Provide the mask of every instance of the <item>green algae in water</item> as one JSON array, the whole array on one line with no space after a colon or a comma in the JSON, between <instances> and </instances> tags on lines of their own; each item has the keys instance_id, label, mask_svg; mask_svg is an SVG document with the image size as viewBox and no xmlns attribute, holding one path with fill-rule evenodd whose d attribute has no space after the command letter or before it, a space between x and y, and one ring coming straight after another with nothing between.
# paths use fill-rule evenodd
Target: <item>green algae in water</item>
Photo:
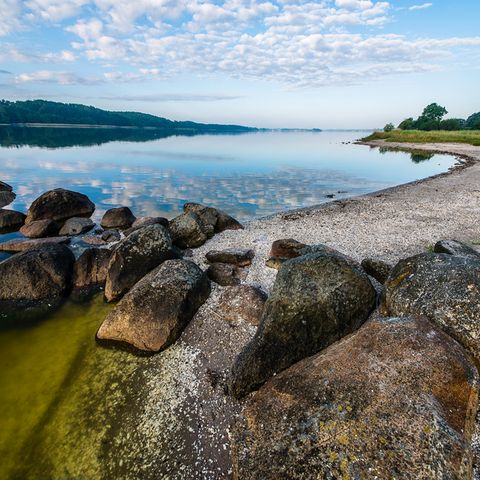
<instances>
[{"instance_id":1,"label":"green algae in water","mask_svg":"<svg viewBox=\"0 0 480 480\"><path fill-rule=\"evenodd\" d=\"M108 439L109 430L114 427L109 421L116 416L112 412L122 404L124 397L124 380L134 371L139 360L125 352L104 349L95 344L95 333L98 327L112 307L105 304L100 294L87 304L67 303L48 318L31 327L0 331L0 459L0 478L36 479L41 478L105 478L102 457L102 446Z\"/></svg>"}]
</instances>

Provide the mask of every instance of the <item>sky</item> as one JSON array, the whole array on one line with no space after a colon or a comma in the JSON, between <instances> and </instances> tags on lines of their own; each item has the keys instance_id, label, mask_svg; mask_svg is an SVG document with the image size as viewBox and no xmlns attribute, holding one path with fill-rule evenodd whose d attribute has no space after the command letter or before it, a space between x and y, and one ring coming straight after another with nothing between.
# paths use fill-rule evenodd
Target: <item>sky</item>
<instances>
[{"instance_id":1,"label":"sky","mask_svg":"<svg viewBox=\"0 0 480 480\"><path fill-rule=\"evenodd\" d=\"M480 110L480 0L386 0L107 0L0 0L0 98L19 100L39 98L92 105L111 110L141 111L177 120L239 124L270 128L374 128L420 114L425 105L434 101L446 106L450 117L465 117Z\"/></svg>"}]
</instances>

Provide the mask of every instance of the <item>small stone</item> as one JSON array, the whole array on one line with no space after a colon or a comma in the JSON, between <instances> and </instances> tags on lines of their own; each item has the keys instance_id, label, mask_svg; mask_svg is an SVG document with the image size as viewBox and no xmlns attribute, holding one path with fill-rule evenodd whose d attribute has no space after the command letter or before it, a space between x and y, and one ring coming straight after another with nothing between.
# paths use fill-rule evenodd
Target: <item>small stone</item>
<instances>
[{"instance_id":1,"label":"small stone","mask_svg":"<svg viewBox=\"0 0 480 480\"><path fill-rule=\"evenodd\" d=\"M267 267L274 269L279 270L283 264L285 262L290 259L287 258L279 257L271 257L267 259L265 263Z\"/></svg>"},{"instance_id":2,"label":"small stone","mask_svg":"<svg viewBox=\"0 0 480 480\"><path fill-rule=\"evenodd\" d=\"M106 245L109 243L105 240L104 240L99 236L91 234L89 234L81 238L81 240L85 243L89 245L96 246L101 246Z\"/></svg>"},{"instance_id":3,"label":"small stone","mask_svg":"<svg viewBox=\"0 0 480 480\"><path fill-rule=\"evenodd\" d=\"M116 242L120 241L121 237L121 235L119 231L115 229L110 229L103 232L102 231L101 238L102 240L108 243Z\"/></svg>"},{"instance_id":4,"label":"small stone","mask_svg":"<svg viewBox=\"0 0 480 480\"><path fill-rule=\"evenodd\" d=\"M136 218L128 207L119 207L110 209L106 212L102 218L101 222L101 226L107 229L116 228L125 229L130 228L136 219Z\"/></svg>"},{"instance_id":5,"label":"small stone","mask_svg":"<svg viewBox=\"0 0 480 480\"><path fill-rule=\"evenodd\" d=\"M206 255L206 259L211 263L227 263L243 267L251 264L255 254L254 250L248 249L234 248L231 248L220 251L209 251Z\"/></svg>"},{"instance_id":6,"label":"small stone","mask_svg":"<svg viewBox=\"0 0 480 480\"><path fill-rule=\"evenodd\" d=\"M240 269L235 265L223 263L214 263L209 266L207 270L207 274L210 279L216 283L220 285L225 286L237 285L241 283L240 273Z\"/></svg>"},{"instance_id":7,"label":"small stone","mask_svg":"<svg viewBox=\"0 0 480 480\"><path fill-rule=\"evenodd\" d=\"M307 245L299 242L293 239L281 239L273 242L270 252L270 257L290 258L294 258L302 255L302 251Z\"/></svg>"},{"instance_id":8,"label":"small stone","mask_svg":"<svg viewBox=\"0 0 480 480\"><path fill-rule=\"evenodd\" d=\"M75 217L68 219L60 230L59 235L64 235L73 236L81 234L86 232L92 229L95 225L93 221L89 218Z\"/></svg>"},{"instance_id":9,"label":"small stone","mask_svg":"<svg viewBox=\"0 0 480 480\"><path fill-rule=\"evenodd\" d=\"M58 235L59 231L57 223L55 221L48 219L40 220L33 221L28 224L24 225L20 230L23 235L29 238L40 238L49 237L53 236Z\"/></svg>"}]
</instances>

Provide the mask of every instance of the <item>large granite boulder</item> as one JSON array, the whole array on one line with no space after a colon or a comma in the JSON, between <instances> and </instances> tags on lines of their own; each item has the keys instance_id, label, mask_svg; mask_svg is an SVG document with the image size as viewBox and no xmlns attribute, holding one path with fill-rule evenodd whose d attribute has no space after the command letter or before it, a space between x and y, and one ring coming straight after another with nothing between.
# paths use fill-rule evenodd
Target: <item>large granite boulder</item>
<instances>
[{"instance_id":1,"label":"large granite boulder","mask_svg":"<svg viewBox=\"0 0 480 480\"><path fill-rule=\"evenodd\" d=\"M203 245L209 237L213 234L213 230L206 229L205 224L195 212L189 212L179 215L170 221L169 228L172 238L174 244L181 248L194 248Z\"/></svg>"},{"instance_id":2,"label":"large granite boulder","mask_svg":"<svg viewBox=\"0 0 480 480\"><path fill-rule=\"evenodd\" d=\"M130 346L142 353L155 353L167 347L176 341L185 327L208 297L210 292L210 283L205 273L193 262L182 260L168 260L144 277L119 303L115 309L107 317L97 332L97 340L109 343L112 342Z\"/></svg>"},{"instance_id":3,"label":"large granite boulder","mask_svg":"<svg viewBox=\"0 0 480 480\"><path fill-rule=\"evenodd\" d=\"M98 291L104 287L106 280L108 267L112 253L109 249L103 248L87 248L80 256L75 263L73 269L73 293L76 298L81 299L85 298Z\"/></svg>"},{"instance_id":4,"label":"large granite boulder","mask_svg":"<svg viewBox=\"0 0 480 480\"><path fill-rule=\"evenodd\" d=\"M23 225L20 231L22 234L28 238L41 238L53 236L57 235L59 233L59 229L57 223L50 219L39 220L33 221L26 225Z\"/></svg>"},{"instance_id":5,"label":"large granite boulder","mask_svg":"<svg viewBox=\"0 0 480 480\"><path fill-rule=\"evenodd\" d=\"M239 229L243 229L243 226L237 220L221 210L215 208L192 202L189 202L184 205L184 212L189 213L196 213L200 218L204 226L210 226L213 231L217 233L230 229L234 230Z\"/></svg>"},{"instance_id":6,"label":"large granite boulder","mask_svg":"<svg viewBox=\"0 0 480 480\"><path fill-rule=\"evenodd\" d=\"M71 236L79 235L88 231L92 229L95 225L93 221L89 218L74 217L67 220L64 224L60 230L59 235L64 236L64 235Z\"/></svg>"},{"instance_id":7,"label":"large granite boulder","mask_svg":"<svg viewBox=\"0 0 480 480\"><path fill-rule=\"evenodd\" d=\"M340 254L325 251L306 255L286 261L279 271L270 296L266 303L262 319L256 335L238 357L233 367L230 390L233 395L240 397L248 393L265 382L268 378L304 358L314 354L346 335L356 330L365 322L375 305L376 293L368 277L363 270Z\"/></svg>"},{"instance_id":8,"label":"large granite boulder","mask_svg":"<svg viewBox=\"0 0 480 480\"><path fill-rule=\"evenodd\" d=\"M134 222L135 222L136 218L128 207L120 207L107 210L103 216L101 222L101 227L108 229L115 228L126 229L131 227Z\"/></svg>"},{"instance_id":9,"label":"large granite boulder","mask_svg":"<svg viewBox=\"0 0 480 480\"><path fill-rule=\"evenodd\" d=\"M0 181L0 208L1 208L8 205L13 202L16 197L15 193L11 190L13 190L11 186L5 183Z\"/></svg>"},{"instance_id":10,"label":"large granite boulder","mask_svg":"<svg viewBox=\"0 0 480 480\"><path fill-rule=\"evenodd\" d=\"M2 243L0 243L0 250L5 252L14 253L23 252L29 250L35 250L54 245L66 244L70 242L70 238L65 236L61 237L56 237L33 239L12 239Z\"/></svg>"},{"instance_id":11,"label":"large granite boulder","mask_svg":"<svg viewBox=\"0 0 480 480\"><path fill-rule=\"evenodd\" d=\"M28 211L26 221L27 224L37 220L50 219L61 223L66 220L73 217L90 217L95 210L95 206L86 195L68 190L59 188L46 192L36 199L31 205Z\"/></svg>"},{"instance_id":12,"label":"large granite boulder","mask_svg":"<svg viewBox=\"0 0 480 480\"><path fill-rule=\"evenodd\" d=\"M233 452L234 478L243 480L258 479L395 479L399 480L472 479L472 453L470 444L478 398L478 374L462 347L426 319L405 317L371 320L355 333L341 340L320 353L296 364L268 381L248 402L234 431Z\"/></svg>"},{"instance_id":13,"label":"large granite boulder","mask_svg":"<svg viewBox=\"0 0 480 480\"><path fill-rule=\"evenodd\" d=\"M70 289L73 264L75 259L69 248L63 245L53 245L37 250L29 251L12 256L0 263L0 317L10 317L20 320L24 320L39 316L59 306Z\"/></svg>"},{"instance_id":14,"label":"large granite boulder","mask_svg":"<svg viewBox=\"0 0 480 480\"><path fill-rule=\"evenodd\" d=\"M469 256L480 258L480 252L479 252L470 246L456 240L441 240L435 244L433 249L435 253L444 253L452 255Z\"/></svg>"},{"instance_id":15,"label":"large granite boulder","mask_svg":"<svg viewBox=\"0 0 480 480\"><path fill-rule=\"evenodd\" d=\"M172 246L172 242L169 233L163 226L156 224L139 229L118 243L115 247L108 268L105 290L105 296L108 302L118 300L136 283L150 271L156 267L165 260L174 258L177 256Z\"/></svg>"},{"instance_id":16,"label":"large granite boulder","mask_svg":"<svg viewBox=\"0 0 480 480\"><path fill-rule=\"evenodd\" d=\"M21 228L24 223L26 216L22 213L17 211L4 209L0 209L0 233L7 233L17 231Z\"/></svg>"},{"instance_id":17,"label":"large granite boulder","mask_svg":"<svg viewBox=\"0 0 480 480\"><path fill-rule=\"evenodd\" d=\"M381 311L384 316L392 316L424 315L459 342L474 355L476 359L480 362L480 258L473 256L459 256L447 254L437 254L425 253L402 260L394 267L385 285L382 297Z\"/></svg>"}]
</instances>

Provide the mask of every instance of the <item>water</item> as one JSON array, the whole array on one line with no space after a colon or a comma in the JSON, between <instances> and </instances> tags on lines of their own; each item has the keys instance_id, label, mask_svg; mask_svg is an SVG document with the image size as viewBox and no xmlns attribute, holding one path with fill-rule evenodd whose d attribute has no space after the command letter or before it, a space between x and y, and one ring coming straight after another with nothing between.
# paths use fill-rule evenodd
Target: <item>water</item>
<instances>
[{"instance_id":1,"label":"water","mask_svg":"<svg viewBox=\"0 0 480 480\"><path fill-rule=\"evenodd\" d=\"M285 133L274 132L237 135L156 138L162 136L155 132L55 129L0 129L0 179L12 185L18 196L11 208L25 211L31 202L44 191L58 186L86 193L97 204L96 219L108 208L123 205L130 206L136 215L163 215L171 217L179 213L184 202L195 201L219 207L244 220L286 209L318 204L330 200L327 195L342 198L372 191L446 171L454 162L452 157L442 155L420 156L378 150L341 142L350 142L365 134L361 132ZM108 472L105 459L110 445L113 452L117 422L123 408L130 409L124 389L128 378L146 362L121 351L101 349L94 342L95 332L110 308L99 295L87 304L67 303L47 319L27 328L0 327L0 478L116 478ZM18 234L0 235L1 242Z\"/></svg>"}]
</instances>

